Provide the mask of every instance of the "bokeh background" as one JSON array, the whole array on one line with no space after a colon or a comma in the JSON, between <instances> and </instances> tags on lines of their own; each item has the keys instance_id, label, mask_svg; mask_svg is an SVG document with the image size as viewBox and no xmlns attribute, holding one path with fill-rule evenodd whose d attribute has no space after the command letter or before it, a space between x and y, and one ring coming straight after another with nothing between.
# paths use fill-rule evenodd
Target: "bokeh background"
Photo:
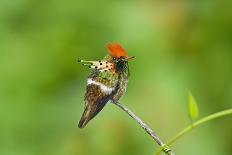
<instances>
[{"instance_id":1,"label":"bokeh background","mask_svg":"<svg viewBox=\"0 0 232 155\"><path fill-rule=\"evenodd\" d=\"M98 116L83 130L76 127L83 110L86 79L90 71L76 62L77 58L92 60L100 60L107 53L105 45L110 42L120 42L130 55L138 57L130 62L131 74L127 92L121 102L126 105L150 125L161 137L165 141L190 123L187 112L187 94L190 89L197 100L200 111L200 117L232 107L232 20L231 1L209 0L198 1L192 0L187 1L181 0L145 0L141 1L135 0L98 0L94 1L78 0L40 0L0 0L0 155L135 155L152 155L158 148L151 138L130 118L123 112L113 105L108 104ZM212 155L232 155L232 116L227 116L201 126L175 143L172 149L179 155L193 155L197 154Z\"/></svg>"}]
</instances>

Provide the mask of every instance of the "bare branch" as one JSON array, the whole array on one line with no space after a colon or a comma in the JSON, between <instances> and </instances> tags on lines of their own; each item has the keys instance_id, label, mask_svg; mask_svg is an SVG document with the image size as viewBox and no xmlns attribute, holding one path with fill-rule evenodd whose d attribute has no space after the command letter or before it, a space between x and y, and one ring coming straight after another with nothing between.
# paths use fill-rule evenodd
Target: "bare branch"
<instances>
[{"instance_id":1,"label":"bare branch","mask_svg":"<svg viewBox=\"0 0 232 155\"><path fill-rule=\"evenodd\" d=\"M174 155L174 154L170 148L164 143L162 141L154 131L143 121L136 115L130 110L125 106L122 103L121 105L118 101L118 103L112 103L114 104L129 115L132 118L148 133L157 144L163 148L163 152L164 152L169 155Z\"/></svg>"}]
</instances>

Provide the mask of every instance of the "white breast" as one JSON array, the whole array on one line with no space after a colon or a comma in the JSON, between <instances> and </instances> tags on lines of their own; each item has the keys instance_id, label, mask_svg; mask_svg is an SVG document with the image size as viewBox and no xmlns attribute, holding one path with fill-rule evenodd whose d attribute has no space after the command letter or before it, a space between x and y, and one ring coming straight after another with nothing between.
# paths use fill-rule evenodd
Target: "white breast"
<instances>
[{"instance_id":1,"label":"white breast","mask_svg":"<svg viewBox=\"0 0 232 155\"><path fill-rule=\"evenodd\" d=\"M107 94L111 94L115 89L115 87L109 87L99 82L95 81L90 78L87 80L87 84L90 85L92 84L100 86L100 88L103 92Z\"/></svg>"}]
</instances>

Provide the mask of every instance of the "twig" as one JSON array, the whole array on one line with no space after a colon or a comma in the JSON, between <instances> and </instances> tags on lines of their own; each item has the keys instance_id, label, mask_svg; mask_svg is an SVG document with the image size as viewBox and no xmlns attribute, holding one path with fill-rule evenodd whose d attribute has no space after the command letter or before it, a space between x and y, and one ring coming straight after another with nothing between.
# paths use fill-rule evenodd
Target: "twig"
<instances>
[{"instance_id":1,"label":"twig","mask_svg":"<svg viewBox=\"0 0 232 155\"><path fill-rule=\"evenodd\" d=\"M158 145L162 147L162 151L169 155L174 155L174 154L170 148L164 143L162 141L154 131L143 121L130 110L125 106L123 104L117 103L112 103L114 104L118 107L125 112L137 122L155 141Z\"/></svg>"},{"instance_id":2,"label":"twig","mask_svg":"<svg viewBox=\"0 0 232 155\"><path fill-rule=\"evenodd\" d=\"M185 134L189 132L193 129L202 124L211 120L213 120L220 117L228 115L232 115L232 108L230 109L224 110L210 115L203 118L195 122L194 122L185 128L172 138L167 142L167 145L171 145L177 140L181 137L185 135ZM158 155L162 152L162 148L157 151L156 155Z\"/></svg>"}]
</instances>

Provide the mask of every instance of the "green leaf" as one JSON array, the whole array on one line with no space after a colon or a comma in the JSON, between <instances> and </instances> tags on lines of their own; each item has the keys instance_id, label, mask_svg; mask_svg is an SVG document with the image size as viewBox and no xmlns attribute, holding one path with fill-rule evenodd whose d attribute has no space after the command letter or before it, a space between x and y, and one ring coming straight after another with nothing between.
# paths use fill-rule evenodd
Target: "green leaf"
<instances>
[{"instance_id":1,"label":"green leaf","mask_svg":"<svg viewBox=\"0 0 232 155\"><path fill-rule=\"evenodd\" d=\"M188 112L190 117L192 121L197 118L199 114L198 107L196 101L193 96L191 92L189 92L188 101Z\"/></svg>"}]
</instances>

